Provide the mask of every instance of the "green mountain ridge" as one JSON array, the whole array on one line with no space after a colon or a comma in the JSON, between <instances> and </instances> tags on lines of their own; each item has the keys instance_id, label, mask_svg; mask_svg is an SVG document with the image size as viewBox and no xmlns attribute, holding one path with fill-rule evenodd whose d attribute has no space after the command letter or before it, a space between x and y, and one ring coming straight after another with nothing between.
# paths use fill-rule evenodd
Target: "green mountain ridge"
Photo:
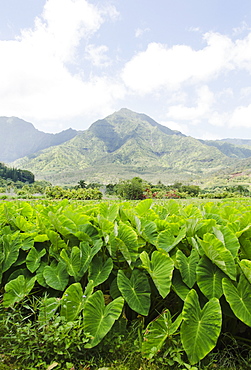
<instances>
[{"instance_id":1,"label":"green mountain ridge","mask_svg":"<svg viewBox=\"0 0 251 370\"><path fill-rule=\"evenodd\" d=\"M161 125L145 114L133 112L123 107L121 110L93 123L87 130L80 133L71 139L59 145L48 148L20 159L14 162L15 167L27 169L33 172L37 179L44 179L55 184L75 184L81 179L88 181L115 182L122 178L124 179L139 176L153 182L160 180L164 182L179 181L191 181L217 172L235 165L236 162L251 157L251 149L244 148L230 143L218 141L205 141L186 136Z\"/></svg>"},{"instance_id":2,"label":"green mountain ridge","mask_svg":"<svg viewBox=\"0 0 251 370\"><path fill-rule=\"evenodd\" d=\"M70 128L59 133L55 134L45 133L36 129L32 124L16 117L0 117L0 162L4 162L7 163L12 162L19 158L30 155L44 149L55 145L59 145L71 139L76 136L78 132Z\"/></svg>"}]
</instances>

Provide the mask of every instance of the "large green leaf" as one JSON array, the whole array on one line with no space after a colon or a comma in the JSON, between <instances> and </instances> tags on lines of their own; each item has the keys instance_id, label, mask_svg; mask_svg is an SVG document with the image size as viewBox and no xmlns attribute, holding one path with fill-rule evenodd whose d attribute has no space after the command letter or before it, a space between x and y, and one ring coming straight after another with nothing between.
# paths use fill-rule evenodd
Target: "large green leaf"
<instances>
[{"instance_id":1,"label":"large green leaf","mask_svg":"<svg viewBox=\"0 0 251 370\"><path fill-rule=\"evenodd\" d=\"M145 214L150 208L152 204L153 200L151 199L146 199L141 201L140 201L136 207L135 206L135 211L141 216Z\"/></svg>"},{"instance_id":2,"label":"large green leaf","mask_svg":"<svg viewBox=\"0 0 251 370\"><path fill-rule=\"evenodd\" d=\"M155 246L157 245L157 236L158 238L157 226L155 222L144 218L141 218L140 220L141 222L142 234L141 234L144 239Z\"/></svg>"},{"instance_id":3,"label":"large green leaf","mask_svg":"<svg viewBox=\"0 0 251 370\"><path fill-rule=\"evenodd\" d=\"M203 240L198 239L207 257L216 265L227 275L233 280L236 280L236 267L233 255L231 253L218 238L214 235L210 233L205 233L203 239Z\"/></svg>"},{"instance_id":4,"label":"large green leaf","mask_svg":"<svg viewBox=\"0 0 251 370\"><path fill-rule=\"evenodd\" d=\"M182 251L178 250L176 253L176 258L181 275L184 282L189 288L192 288L196 281L196 269L199 259L198 252L194 249L192 249L190 256L186 257Z\"/></svg>"},{"instance_id":5,"label":"large green leaf","mask_svg":"<svg viewBox=\"0 0 251 370\"><path fill-rule=\"evenodd\" d=\"M217 228L213 228L214 233L216 236L224 245L231 253L234 258L237 257L240 246L238 239L234 233L229 227L225 226L222 225Z\"/></svg>"},{"instance_id":6,"label":"large green leaf","mask_svg":"<svg viewBox=\"0 0 251 370\"><path fill-rule=\"evenodd\" d=\"M180 273L179 270L175 269L173 275L172 284L172 288L177 295L184 301L186 297L190 290L186 284L183 281Z\"/></svg>"},{"instance_id":7,"label":"large green leaf","mask_svg":"<svg viewBox=\"0 0 251 370\"><path fill-rule=\"evenodd\" d=\"M225 297L236 317L246 324L246 325L251 326L251 286L247 279L242 274L236 289L234 285L229 279L225 278L223 280L223 289Z\"/></svg>"},{"instance_id":8,"label":"large green leaf","mask_svg":"<svg viewBox=\"0 0 251 370\"><path fill-rule=\"evenodd\" d=\"M170 224L170 228L160 232L157 239L157 248L159 249L163 249L167 252L170 252L186 235L186 226L181 227L181 229L179 229L176 236L175 236L173 228Z\"/></svg>"},{"instance_id":9,"label":"large green leaf","mask_svg":"<svg viewBox=\"0 0 251 370\"><path fill-rule=\"evenodd\" d=\"M46 254L46 249L44 248L41 250L40 251L35 248L36 247L32 247L29 252L26 259L26 265L30 272L31 270L32 274L34 272L39 268L41 262L41 258Z\"/></svg>"},{"instance_id":10,"label":"large green leaf","mask_svg":"<svg viewBox=\"0 0 251 370\"><path fill-rule=\"evenodd\" d=\"M43 261L41 261L40 265L36 271L36 275L38 284L39 284L44 287L47 288L49 287L45 280L44 275L43 277L43 272L45 267L48 266L47 262Z\"/></svg>"},{"instance_id":11,"label":"large green leaf","mask_svg":"<svg viewBox=\"0 0 251 370\"><path fill-rule=\"evenodd\" d=\"M151 359L156 353L160 351L166 340L176 332L179 327L182 320L182 315L181 313L173 323L170 312L167 308L161 315L160 315L154 320L149 323L144 334L142 346L142 353L145 358Z\"/></svg>"},{"instance_id":12,"label":"large green leaf","mask_svg":"<svg viewBox=\"0 0 251 370\"><path fill-rule=\"evenodd\" d=\"M20 302L24 297L28 295L33 288L37 277L27 278L23 275L19 275L17 278L10 281L5 285L5 291L3 300L3 304L6 308L12 305L17 302Z\"/></svg>"},{"instance_id":13,"label":"large green leaf","mask_svg":"<svg viewBox=\"0 0 251 370\"><path fill-rule=\"evenodd\" d=\"M248 229L248 231L243 233L239 238L241 251L244 258L247 259L251 260L251 245L250 241L251 233L251 225Z\"/></svg>"},{"instance_id":14,"label":"large green leaf","mask_svg":"<svg viewBox=\"0 0 251 370\"><path fill-rule=\"evenodd\" d=\"M60 255L60 257L66 265L68 274L74 277L75 281L77 281L81 279L80 270L82 266L81 262L80 253L81 253L79 248L76 246L74 246L71 250L70 256L65 249L61 250ZM87 245L86 249L91 247Z\"/></svg>"},{"instance_id":15,"label":"large green leaf","mask_svg":"<svg viewBox=\"0 0 251 370\"><path fill-rule=\"evenodd\" d=\"M92 262L89 267L89 272L88 279L93 281L94 286L97 286L101 284L108 279L113 267L113 262L111 258L109 258L104 262L102 258L97 256L95 256Z\"/></svg>"},{"instance_id":16,"label":"large green leaf","mask_svg":"<svg viewBox=\"0 0 251 370\"><path fill-rule=\"evenodd\" d=\"M19 252L21 245L19 234L16 234L12 235L3 235L1 239L0 240L0 251L1 255L0 258L3 262L2 263L2 272L6 271L15 263L18 258Z\"/></svg>"},{"instance_id":17,"label":"large green leaf","mask_svg":"<svg viewBox=\"0 0 251 370\"><path fill-rule=\"evenodd\" d=\"M131 260L134 261L137 259L138 255L138 249L137 234L132 227L124 223L120 222L118 226L117 235L118 239L119 239L125 244L128 249L131 256Z\"/></svg>"},{"instance_id":18,"label":"large green leaf","mask_svg":"<svg viewBox=\"0 0 251 370\"><path fill-rule=\"evenodd\" d=\"M59 262L56 266L46 266L43 271L43 275L47 284L52 288L58 290L63 291L67 285L68 284L69 276L67 272L65 264L63 262Z\"/></svg>"},{"instance_id":19,"label":"large green leaf","mask_svg":"<svg viewBox=\"0 0 251 370\"><path fill-rule=\"evenodd\" d=\"M125 300L128 304L131 309L137 312L142 315L147 316L149 311L151 301L150 300L150 286L147 277L145 273L136 269L132 271L130 279L127 278L122 270L118 270L117 280L117 284L120 291Z\"/></svg>"},{"instance_id":20,"label":"large green leaf","mask_svg":"<svg viewBox=\"0 0 251 370\"><path fill-rule=\"evenodd\" d=\"M91 348L97 345L111 329L114 323L120 316L123 308L124 303L124 299L120 296L111 302L106 306L105 305L104 297L102 291L98 290L87 299L84 309L84 329L85 333L88 333L91 337L90 341L85 345L85 348Z\"/></svg>"},{"instance_id":21,"label":"large green leaf","mask_svg":"<svg viewBox=\"0 0 251 370\"><path fill-rule=\"evenodd\" d=\"M47 230L47 234L51 243L50 250L50 254L56 259L60 258L59 257L60 251L63 249L67 249L67 245L62 239L58 233L53 230Z\"/></svg>"},{"instance_id":22,"label":"large green leaf","mask_svg":"<svg viewBox=\"0 0 251 370\"><path fill-rule=\"evenodd\" d=\"M202 293L209 299L214 297L219 299L223 295L222 283L222 279L227 276L214 264L204 255L199 262L197 268L197 283Z\"/></svg>"},{"instance_id":23,"label":"large green leaf","mask_svg":"<svg viewBox=\"0 0 251 370\"><path fill-rule=\"evenodd\" d=\"M173 260L169 256L165 251L156 251L152 252L151 261L146 251L145 251L140 254L140 258L142 262L142 267L146 269L151 277L161 296L164 298L167 296L170 291L172 275L174 266Z\"/></svg>"},{"instance_id":24,"label":"large green leaf","mask_svg":"<svg viewBox=\"0 0 251 370\"><path fill-rule=\"evenodd\" d=\"M17 228L20 230L24 232L26 232L34 230L34 225L26 220L22 215L17 215L14 220L14 222Z\"/></svg>"},{"instance_id":25,"label":"large green leaf","mask_svg":"<svg viewBox=\"0 0 251 370\"><path fill-rule=\"evenodd\" d=\"M183 313L183 321L181 325L181 340L185 351L191 364L195 364L205 357L215 346L221 330L221 324L222 320L221 309L218 299L213 298L207 302L205 306L201 309L196 291L192 289L187 296L185 300L182 315Z\"/></svg>"},{"instance_id":26,"label":"large green leaf","mask_svg":"<svg viewBox=\"0 0 251 370\"><path fill-rule=\"evenodd\" d=\"M249 282L251 285L251 262L250 260L242 259L239 264L240 266L242 271Z\"/></svg>"},{"instance_id":27,"label":"large green leaf","mask_svg":"<svg viewBox=\"0 0 251 370\"><path fill-rule=\"evenodd\" d=\"M60 258L63 260L67 267L67 271L70 276L73 276L76 282L79 281L87 270L93 258L99 251L102 245L100 242L96 242L92 248L87 242L81 242L79 247L75 246L71 249L70 256L64 248L60 253Z\"/></svg>"},{"instance_id":28,"label":"large green leaf","mask_svg":"<svg viewBox=\"0 0 251 370\"><path fill-rule=\"evenodd\" d=\"M60 315L66 317L64 318L68 321L74 321L82 310L87 300L92 293L93 291L93 283L91 280L86 287L84 293L83 291L80 283L74 283L69 286L65 291L63 294L61 301L61 308Z\"/></svg>"},{"instance_id":29,"label":"large green leaf","mask_svg":"<svg viewBox=\"0 0 251 370\"><path fill-rule=\"evenodd\" d=\"M116 256L118 251L120 251L125 259L129 265L138 258L138 248L137 233L133 229L133 228L126 224L122 222L121 221L119 225L115 222L114 228L114 232L110 236L109 242L111 247L110 252L113 258Z\"/></svg>"},{"instance_id":30,"label":"large green leaf","mask_svg":"<svg viewBox=\"0 0 251 370\"><path fill-rule=\"evenodd\" d=\"M119 208L118 204L114 203L111 204L103 202L99 204L101 205L100 206L99 210L100 214L101 215L107 220L113 223L118 215Z\"/></svg>"}]
</instances>

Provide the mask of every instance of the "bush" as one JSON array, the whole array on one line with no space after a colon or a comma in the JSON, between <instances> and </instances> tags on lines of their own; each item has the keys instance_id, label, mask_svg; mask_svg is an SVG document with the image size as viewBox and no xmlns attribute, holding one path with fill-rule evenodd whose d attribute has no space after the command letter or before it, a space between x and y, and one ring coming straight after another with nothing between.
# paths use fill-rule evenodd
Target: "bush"
<instances>
[{"instance_id":1,"label":"bush","mask_svg":"<svg viewBox=\"0 0 251 370\"><path fill-rule=\"evenodd\" d=\"M117 191L119 196L125 199L130 200L139 200L144 199L144 196L143 191L144 193L143 181L142 179L138 177L134 177L134 178L130 180L122 181L118 184L118 189Z\"/></svg>"},{"instance_id":2,"label":"bush","mask_svg":"<svg viewBox=\"0 0 251 370\"><path fill-rule=\"evenodd\" d=\"M47 187L45 193L48 198L53 199L64 199L85 200L98 200L102 199L102 194L99 190L95 189L78 188L74 189L64 189L58 186L53 186L55 187Z\"/></svg>"}]
</instances>

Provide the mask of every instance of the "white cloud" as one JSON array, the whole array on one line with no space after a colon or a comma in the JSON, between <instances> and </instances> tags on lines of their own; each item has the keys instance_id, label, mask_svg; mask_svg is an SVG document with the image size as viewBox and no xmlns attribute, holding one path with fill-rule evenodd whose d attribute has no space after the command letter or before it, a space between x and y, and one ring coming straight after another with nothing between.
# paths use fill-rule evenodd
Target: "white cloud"
<instances>
[{"instance_id":1,"label":"white cloud","mask_svg":"<svg viewBox=\"0 0 251 370\"><path fill-rule=\"evenodd\" d=\"M142 36L143 36L143 34L150 31L150 28L146 28L142 29L143 28L137 28L135 31L135 37L138 38Z\"/></svg>"},{"instance_id":2,"label":"white cloud","mask_svg":"<svg viewBox=\"0 0 251 370\"><path fill-rule=\"evenodd\" d=\"M113 19L117 13L112 6L99 8L89 3L85 0L47 0L42 16L36 18L34 28L22 30L21 35L14 40L6 41L0 41L0 96L1 102L0 115L10 116L14 115L30 120L34 123L45 120L65 120L81 115L92 114L94 107L96 114L102 113L112 107L114 96L123 97L123 89L115 80L115 76L111 78L103 77L88 77L85 73L85 65L78 75L71 71L72 66L77 66L78 60L78 47L82 39L86 39L87 45L91 35L98 30L107 17ZM91 45L88 52L92 55L92 62L100 63L104 61L106 48L104 45L96 49Z\"/></svg>"},{"instance_id":3,"label":"white cloud","mask_svg":"<svg viewBox=\"0 0 251 370\"><path fill-rule=\"evenodd\" d=\"M158 43L150 43L145 51L138 53L126 64L122 73L122 77L127 87L134 91L144 95L160 89L174 90L180 88L182 84L187 83L194 84L198 82L204 82L216 77L223 70L230 70L234 68L232 59L231 61L233 45L232 41L226 36L214 33L208 33L203 36L207 43L206 47L197 51L186 45L176 45L170 48L165 45Z\"/></svg>"},{"instance_id":4,"label":"white cloud","mask_svg":"<svg viewBox=\"0 0 251 370\"><path fill-rule=\"evenodd\" d=\"M111 64L111 60L110 59L106 54L108 51L108 47L105 45L96 46L92 44L88 44L86 48L86 54L87 54L86 58L90 60L92 63L94 65L98 67L106 67L110 65Z\"/></svg>"},{"instance_id":5,"label":"white cloud","mask_svg":"<svg viewBox=\"0 0 251 370\"><path fill-rule=\"evenodd\" d=\"M230 116L230 114L226 112L218 113L220 112L215 111L209 116L208 121L208 123L214 126L221 127L228 127Z\"/></svg>"},{"instance_id":6,"label":"white cloud","mask_svg":"<svg viewBox=\"0 0 251 370\"><path fill-rule=\"evenodd\" d=\"M196 124L200 122L200 119L207 118L211 110L214 103L214 94L209 90L208 86L201 86L197 91L196 106L188 107L184 105L180 104L172 106L168 109L167 116L173 120L190 121L190 123Z\"/></svg>"},{"instance_id":7,"label":"white cloud","mask_svg":"<svg viewBox=\"0 0 251 370\"><path fill-rule=\"evenodd\" d=\"M251 96L251 87L249 86L247 87L241 88L240 93L241 98L246 98L246 97L250 98Z\"/></svg>"},{"instance_id":8,"label":"white cloud","mask_svg":"<svg viewBox=\"0 0 251 370\"><path fill-rule=\"evenodd\" d=\"M236 108L233 112L229 121L230 128L231 127L242 127L251 128L251 104L247 106L240 106Z\"/></svg>"},{"instance_id":9,"label":"white cloud","mask_svg":"<svg viewBox=\"0 0 251 370\"><path fill-rule=\"evenodd\" d=\"M235 47L233 50L233 60L237 68L247 70L250 74L251 72L251 51L250 53L251 47L251 33L249 33L245 38L236 40Z\"/></svg>"},{"instance_id":10,"label":"white cloud","mask_svg":"<svg viewBox=\"0 0 251 370\"><path fill-rule=\"evenodd\" d=\"M233 28L233 35L236 36L241 34L245 31L250 31L251 29L245 21L243 21L239 27L237 27Z\"/></svg>"}]
</instances>

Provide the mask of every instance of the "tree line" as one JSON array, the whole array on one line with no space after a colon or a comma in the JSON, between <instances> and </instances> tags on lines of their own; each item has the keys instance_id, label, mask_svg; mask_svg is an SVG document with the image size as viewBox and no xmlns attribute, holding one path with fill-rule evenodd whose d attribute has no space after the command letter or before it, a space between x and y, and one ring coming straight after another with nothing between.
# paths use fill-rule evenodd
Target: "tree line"
<instances>
[{"instance_id":1,"label":"tree line","mask_svg":"<svg viewBox=\"0 0 251 370\"><path fill-rule=\"evenodd\" d=\"M35 177L33 173L27 170L25 170L14 168L7 167L5 164L1 163L0 164L0 178L4 179L5 180L11 180L15 182L20 181L24 183L32 183L35 181Z\"/></svg>"}]
</instances>

